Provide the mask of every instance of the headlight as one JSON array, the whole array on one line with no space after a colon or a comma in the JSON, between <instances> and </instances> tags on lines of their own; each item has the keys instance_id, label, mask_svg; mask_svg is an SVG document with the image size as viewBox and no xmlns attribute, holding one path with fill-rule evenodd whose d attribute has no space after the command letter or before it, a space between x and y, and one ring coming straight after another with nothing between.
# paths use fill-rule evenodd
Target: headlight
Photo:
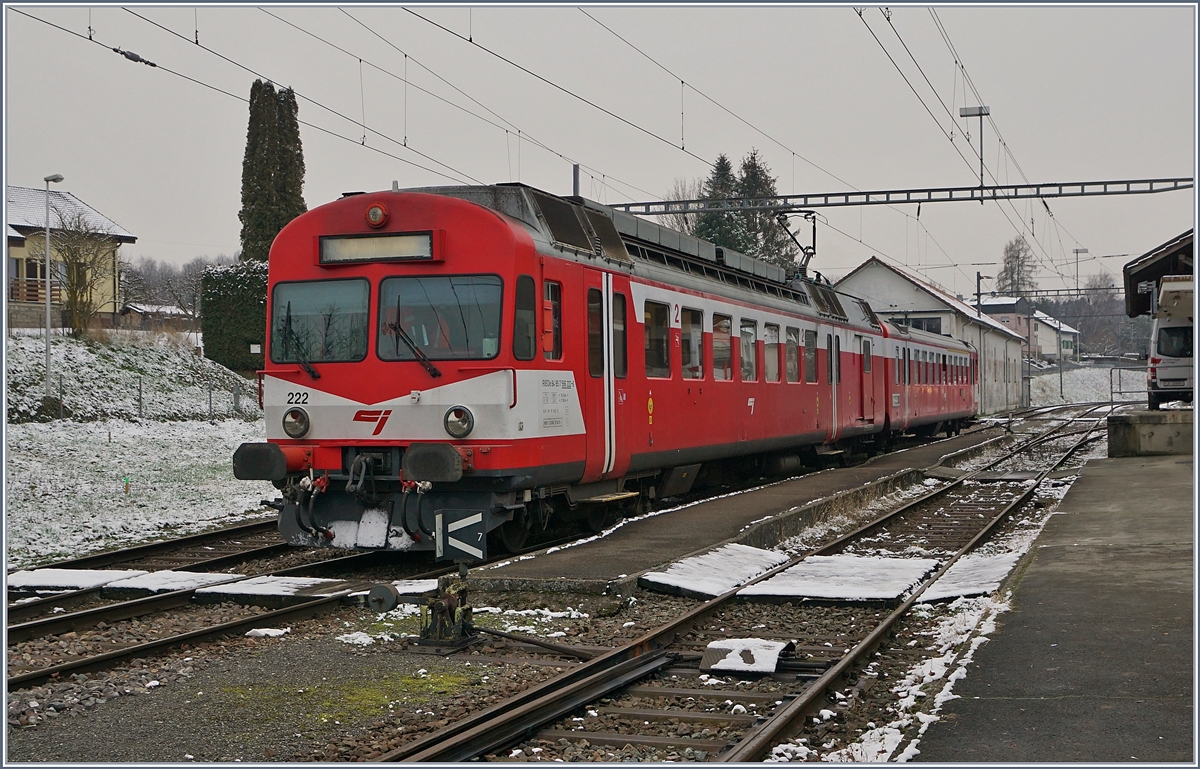
<instances>
[{"instance_id":1,"label":"headlight","mask_svg":"<svg viewBox=\"0 0 1200 769\"><path fill-rule=\"evenodd\" d=\"M308 415L303 408L294 407L285 412L282 420L282 424L284 431L289 437L298 439L306 435L310 427L310 420Z\"/></svg>"},{"instance_id":2,"label":"headlight","mask_svg":"<svg viewBox=\"0 0 1200 769\"><path fill-rule=\"evenodd\" d=\"M447 432L453 437L459 439L464 438L472 431L474 424L473 416L469 410L463 406L454 406L446 412L444 420L444 425Z\"/></svg>"}]
</instances>

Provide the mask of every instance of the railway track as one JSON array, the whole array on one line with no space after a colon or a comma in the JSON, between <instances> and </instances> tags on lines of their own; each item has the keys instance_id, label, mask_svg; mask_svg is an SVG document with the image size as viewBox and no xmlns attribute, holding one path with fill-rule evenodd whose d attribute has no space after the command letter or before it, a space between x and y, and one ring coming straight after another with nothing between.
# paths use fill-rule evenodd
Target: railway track
<instances>
[{"instance_id":1,"label":"railway track","mask_svg":"<svg viewBox=\"0 0 1200 769\"><path fill-rule=\"evenodd\" d=\"M866 672L866 659L884 644L924 593L965 556L981 545L1012 512L1031 502L1041 482L1090 441L1103 416L1079 431L1066 429L1101 407L1095 407L1022 441L1002 457L916 499L866 525L703 604L623 647L604 652L525 692L379 757L379 761L461 761L489 757L521 741L542 760L579 746L614 761L612 751L633 745L656 750L671 748L670 758L756 762L768 754L772 746L798 734L815 718L821 724L852 706L856 696L875 682ZM894 606L885 601L791 601L780 603L743 603L736 598L745 586L762 584L810 558L841 554L937 557L935 569ZM711 643L746 637L787 644L778 664L765 673L702 672L702 662ZM1017 469L1003 469L1018 455L1040 452L1026 463L1038 469L1022 477L988 478L988 473L1017 476Z\"/></svg>"}]
</instances>

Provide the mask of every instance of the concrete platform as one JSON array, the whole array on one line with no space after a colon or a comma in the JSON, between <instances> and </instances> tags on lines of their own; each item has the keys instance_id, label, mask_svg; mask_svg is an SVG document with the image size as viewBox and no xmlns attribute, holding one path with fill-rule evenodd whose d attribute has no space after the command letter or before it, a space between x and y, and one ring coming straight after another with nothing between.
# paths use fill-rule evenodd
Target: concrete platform
<instances>
[{"instance_id":1,"label":"concrete platform","mask_svg":"<svg viewBox=\"0 0 1200 769\"><path fill-rule=\"evenodd\" d=\"M1193 453L1194 430L1193 425L1193 411L1189 409L1172 409L1156 411L1142 411L1110 415L1107 421L1108 431L1108 457L1127 457L1153 455L1188 455Z\"/></svg>"},{"instance_id":2,"label":"concrete platform","mask_svg":"<svg viewBox=\"0 0 1200 769\"><path fill-rule=\"evenodd\" d=\"M679 510L627 523L601 540L513 560L501 566L481 567L470 572L470 580L475 589L622 594L631 593L639 575L691 555L697 555L728 541L758 547L769 547L842 510L854 511L877 498L924 479L923 471L936 465L944 456L977 448L1004 434L997 429L940 441L914 448L879 456L860 466L825 470L755 490L708 501Z\"/></svg>"},{"instance_id":3,"label":"concrete platform","mask_svg":"<svg viewBox=\"0 0 1200 769\"><path fill-rule=\"evenodd\" d=\"M991 639L976 652L966 678L955 685L956 699L943 705L942 720L931 725L919 744L915 760L931 762L1180 762L1195 763L1194 725L1194 473L1192 457L1173 456L1100 459L1089 462L1040 536L1014 582L1013 611L1001 615Z\"/></svg>"}]
</instances>

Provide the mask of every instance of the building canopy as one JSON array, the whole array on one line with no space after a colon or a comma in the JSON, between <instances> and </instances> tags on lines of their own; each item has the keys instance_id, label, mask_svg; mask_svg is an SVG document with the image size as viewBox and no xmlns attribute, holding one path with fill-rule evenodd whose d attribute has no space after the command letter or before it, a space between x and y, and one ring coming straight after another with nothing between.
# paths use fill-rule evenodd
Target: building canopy
<instances>
[{"instance_id":1,"label":"building canopy","mask_svg":"<svg viewBox=\"0 0 1200 769\"><path fill-rule=\"evenodd\" d=\"M1164 275L1192 275L1194 270L1193 253L1193 229L1189 230L1126 264L1123 269L1126 313L1130 317L1150 314L1153 306L1153 292Z\"/></svg>"}]
</instances>

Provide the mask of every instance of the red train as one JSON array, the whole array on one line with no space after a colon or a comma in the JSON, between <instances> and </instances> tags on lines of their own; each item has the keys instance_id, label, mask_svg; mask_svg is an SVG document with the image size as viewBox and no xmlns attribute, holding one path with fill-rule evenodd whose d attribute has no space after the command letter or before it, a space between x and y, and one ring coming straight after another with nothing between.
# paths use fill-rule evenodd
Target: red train
<instances>
[{"instance_id":1,"label":"red train","mask_svg":"<svg viewBox=\"0 0 1200 769\"><path fill-rule=\"evenodd\" d=\"M585 517L596 527L615 514L748 470L780 474L799 466L807 453L877 448L902 431L956 431L977 411L975 350L954 339L881 322L865 302L779 268L584 199L557 197L521 184L354 193L301 215L281 231L270 250L267 356L260 380L269 442L241 445L233 459L237 478L271 480L284 494L279 529L293 545L436 550L440 559L484 558L490 531L512 550L553 516Z\"/></svg>"}]
</instances>

